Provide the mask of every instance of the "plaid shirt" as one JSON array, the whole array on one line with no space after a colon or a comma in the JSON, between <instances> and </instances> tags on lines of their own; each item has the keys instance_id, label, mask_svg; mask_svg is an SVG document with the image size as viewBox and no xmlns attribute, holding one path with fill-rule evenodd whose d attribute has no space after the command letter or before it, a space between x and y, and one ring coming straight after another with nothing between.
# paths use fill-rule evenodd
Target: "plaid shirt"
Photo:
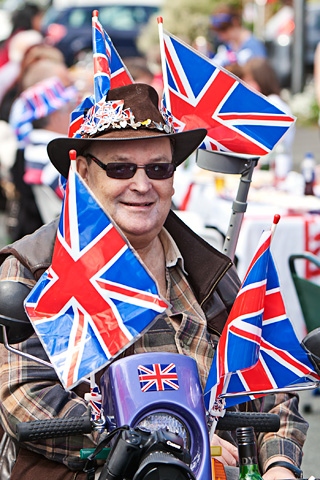
<instances>
[{"instance_id":1,"label":"plaid shirt","mask_svg":"<svg viewBox=\"0 0 320 480\"><path fill-rule=\"evenodd\" d=\"M161 237L166 256L167 296L172 306L169 316L162 315L147 333L133 345L136 353L155 351L168 351L192 356L196 360L202 385L204 385L210 368L218 337L207 333L206 319L187 282L187 276L183 266L183 260L175 244L168 233L163 230ZM1 345L0 350L1 369L0 402L1 422L8 433L14 437L16 424L20 422L57 417L85 416L88 406L81 396L73 392L66 392L61 386L53 369L43 366L7 351ZM259 434L258 443L260 466L263 472L265 463L271 457L281 455L289 458L297 465L301 465L302 449L305 440L308 424L302 418L298 411L298 396L294 394L277 394L263 397L246 405L252 410L280 414L281 424L280 430L276 433ZM79 459L79 449L93 447L98 439L90 435L84 435L55 439L41 440L37 443L27 443L28 448L43 455L49 459L63 463L72 469L81 469L84 465ZM1 267L0 280L20 281L31 287L35 284L35 280L30 272L15 257L8 257ZM40 342L34 334L31 338L19 345L19 349L41 358L47 359ZM216 432L230 441L234 441L232 436L227 432Z\"/></svg>"}]
</instances>

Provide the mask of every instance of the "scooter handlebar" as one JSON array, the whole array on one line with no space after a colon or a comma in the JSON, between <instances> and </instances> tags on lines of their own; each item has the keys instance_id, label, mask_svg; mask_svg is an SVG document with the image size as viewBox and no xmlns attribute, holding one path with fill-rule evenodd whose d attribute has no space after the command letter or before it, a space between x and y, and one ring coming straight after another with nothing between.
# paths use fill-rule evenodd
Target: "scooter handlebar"
<instances>
[{"instance_id":1,"label":"scooter handlebar","mask_svg":"<svg viewBox=\"0 0 320 480\"><path fill-rule=\"evenodd\" d=\"M16 430L18 442L34 441L42 439L62 437L71 435L86 434L92 432L93 424L88 417L74 417L70 418L61 418L46 420L40 420L28 422L22 422L18 424ZM217 425L217 430L234 430L239 427L244 426L253 426L256 432L274 432L278 431L280 424L280 420L278 416L274 414L250 412L237 412L227 411L224 417L220 418Z\"/></svg>"},{"instance_id":2,"label":"scooter handlebar","mask_svg":"<svg viewBox=\"0 0 320 480\"><path fill-rule=\"evenodd\" d=\"M239 427L252 426L256 432L277 432L280 427L280 420L279 416L275 414L255 412L241 412L227 411L224 416L220 418L217 424L217 430L234 430Z\"/></svg>"}]
</instances>

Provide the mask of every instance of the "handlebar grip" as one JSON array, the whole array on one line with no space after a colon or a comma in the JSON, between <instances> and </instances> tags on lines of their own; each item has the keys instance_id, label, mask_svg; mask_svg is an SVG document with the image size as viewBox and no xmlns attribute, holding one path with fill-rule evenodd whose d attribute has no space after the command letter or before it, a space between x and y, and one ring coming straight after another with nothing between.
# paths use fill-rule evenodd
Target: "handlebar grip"
<instances>
[{"instance_id":1,"label":"handlebar grip","mask_svg":"<svg viewBox=\"0 0 320 480\"><path fill-rule=\"evenodd\" d=\"M218 430L234 430L239 427L248 426L253 426L256 432L277 432L280 427L280 420L279 416L275 414L255 412L242 412L226 411L225 415L218 420L217 427Z\"/></svg>"},{"instance_id":2,"label":"handlebar grip","mask_svg":"<svg viewBox=\"0 0 320 480\"><path fill-rule=\"evenodd\" d=\"M21 422L16 427L17 439L19 442L32 441L42 439L62 437L73 435L89 433L92 431L92 425L89 417L73 417L71 418L60 418L45 420L39 420L28 422Z\"/></svg>"}]
</instances>

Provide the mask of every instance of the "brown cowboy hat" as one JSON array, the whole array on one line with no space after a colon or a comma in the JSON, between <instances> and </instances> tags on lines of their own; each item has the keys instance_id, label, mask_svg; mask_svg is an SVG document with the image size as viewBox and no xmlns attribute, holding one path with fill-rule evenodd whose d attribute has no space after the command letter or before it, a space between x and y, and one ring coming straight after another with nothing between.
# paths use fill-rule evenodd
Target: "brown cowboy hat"
<instances>
[{"instance_id":1,"label":"brown cowboy hat","mask_svg":"<svg viewBox=\"0 0 320 480\"><path fill-rule=\"evenodd\" d=\"M86 117L78 132L82 138L75 138L65 137L52 140L47 147L49 158L58 171L67 178L70 164L69 151L76 150L78 154L82 154L92 141L129 141L141 139L156 138L164 135L173 141L173 160L176 165L181 164L200 144L207 134L207 130L203 128L175 133L170 121L169 115L162 115L158 108L158 94L154 88L146 84L136 83L110 90L103 102L96 104L86 113Z\"/></svg>"}]
</instances>

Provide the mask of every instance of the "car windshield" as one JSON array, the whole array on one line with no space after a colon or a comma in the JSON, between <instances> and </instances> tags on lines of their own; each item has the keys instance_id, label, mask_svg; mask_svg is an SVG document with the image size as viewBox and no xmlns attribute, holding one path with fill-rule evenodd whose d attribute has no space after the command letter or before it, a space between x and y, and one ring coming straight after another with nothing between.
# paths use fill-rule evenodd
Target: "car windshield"
<instances>
[{"instance_id":1,"label":"car windshield","mask_svg":"<svg viewBox=\"0 0 320 480\"><path fill-rule=\"evenodd\" d=\"M106 30L110 29L117 30L136 30L140 28L140 26L146 24L149 18L152 14L157 12L157 7L153 6L121 5L110 5L106 6L101 6L98 8L99 14L99 20ZM60 23L64 25L68 28L80 28L86 26L91 26L92 14L93 8L73 7L64 11L49 14L49 11L44 24L55 23Z\"/></svg>"},{"instance_id":2,"label":"car windshield","mask_svg":"<svg viewBox=\"0 0 320 480\"><path fill-rule=\"evenodd\" d=\"M150 16L157 11L156 7L140 6L114 6L104 7L99 9L99 18L102 24L106 29L111 28L121 30L134 30L147 23Z\"/></svg>"}]
</instances>

